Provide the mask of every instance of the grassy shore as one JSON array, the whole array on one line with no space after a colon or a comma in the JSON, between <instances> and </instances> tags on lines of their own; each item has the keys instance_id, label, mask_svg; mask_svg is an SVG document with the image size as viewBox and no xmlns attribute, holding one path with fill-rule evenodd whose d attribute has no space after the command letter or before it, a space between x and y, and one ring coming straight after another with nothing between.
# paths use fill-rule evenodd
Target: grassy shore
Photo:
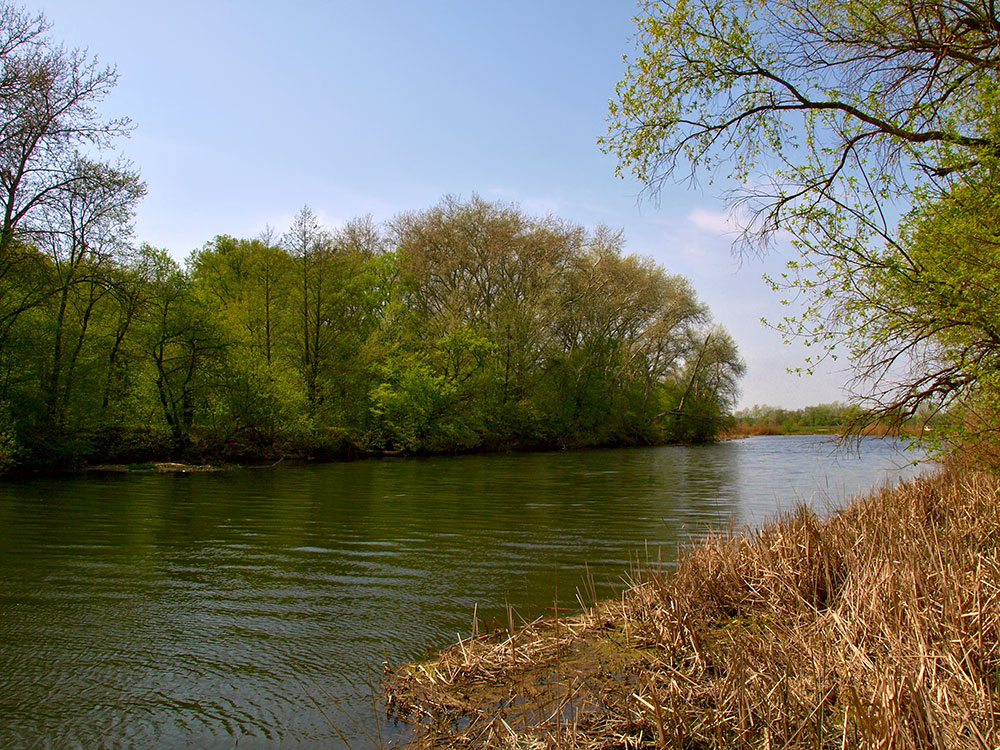
<instances>
[{"instance_id":1,"label":"grassy shore","mask_svg":"<svg viewBox=\"0 0 1000 750\"><path fill-rule=\"evenodd\" d=\"M686 550L672 573L642 572L619 600L603 602L569 619L548 619L458 643L425 663L403 666L388 677L389 708L415 726L414 747L595 748L914 748L997 748L1000 744L1000 483L992 474L953 470L864 496L824 521L803 508L758 530L712 537Z\"/></svg>"}]
</instances>

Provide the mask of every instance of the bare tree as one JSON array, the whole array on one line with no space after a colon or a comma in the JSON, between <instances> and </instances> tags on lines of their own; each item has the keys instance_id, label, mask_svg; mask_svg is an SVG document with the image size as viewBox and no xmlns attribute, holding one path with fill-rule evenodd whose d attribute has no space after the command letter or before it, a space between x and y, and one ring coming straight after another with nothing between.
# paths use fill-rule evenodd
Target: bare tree
<instances>
[{"instance_id":1,"label":"bare tree","mask_svg":"<svg viewBox=\"0 0 1000 750\"><path fill-rule=\"evenodd\" d=\"M4 2L0 6L0 211L0 258L6 253L23 221L61 189L82 178L76 168L78 151L104 150L130 131L128 118L104 119L96 107L113 89L118 77L113 67L102 66L83 51L65 49L46 35L49 25L43 15L30 15L12 3Z\"/></svg>"}]
</instances>

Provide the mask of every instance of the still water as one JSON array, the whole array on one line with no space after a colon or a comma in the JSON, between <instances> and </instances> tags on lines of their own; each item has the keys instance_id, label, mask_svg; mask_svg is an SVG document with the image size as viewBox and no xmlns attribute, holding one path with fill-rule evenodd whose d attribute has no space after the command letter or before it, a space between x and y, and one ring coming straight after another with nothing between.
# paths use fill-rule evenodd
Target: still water
<instances>
[{"instance_id":1,"label":"still water","mask_svg":"<svg viewBox=\"0 0 1000 750\"><path fill-rule=\"evenodd\" d=\"M801 500L827 510L857 491L913 473L912 456L893 440L866 440L858 454L837 453L820 437L763 437L708 446L359 462L185 475L126 475L0 483L0 748L158 748L371 747L391 741L399 730L375 717L382 662L398 665L469 632L475 606L481 619L505 622L508 602L526 618L573 607L592 579L598 597L615 593L631 558L672 559L679 543L712 527L756 522Z\"/></svg>"}]
</instances>

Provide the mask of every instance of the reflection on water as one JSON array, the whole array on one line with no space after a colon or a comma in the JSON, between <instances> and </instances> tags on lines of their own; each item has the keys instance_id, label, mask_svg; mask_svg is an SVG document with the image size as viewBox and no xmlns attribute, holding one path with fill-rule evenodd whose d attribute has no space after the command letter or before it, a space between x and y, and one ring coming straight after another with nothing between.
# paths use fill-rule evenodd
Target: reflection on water
<instances>
[{"instance_id":1,"label":"reflection on water","mask_svg":"<svg viewBox=\"0 0 1000 750\"><path fill-rule=\"evenodd\" d=\"M383 460L214 474L122 476L0 484L0 747L253 747L372 746L395 730L376 721L372 704L384 661L398 665L469 631L474 607L488 620L506 621L506 601L527 617L574 606L589 574L600 597L613 593L634 555L671 559L679 543L711 526L751 523L803 499L828 508L849 494L914 471L895 441L865 440L860 456L831 455L831 445L812 437L771 437L706 446L410 460Z\"/></svg>"}]
</instances>

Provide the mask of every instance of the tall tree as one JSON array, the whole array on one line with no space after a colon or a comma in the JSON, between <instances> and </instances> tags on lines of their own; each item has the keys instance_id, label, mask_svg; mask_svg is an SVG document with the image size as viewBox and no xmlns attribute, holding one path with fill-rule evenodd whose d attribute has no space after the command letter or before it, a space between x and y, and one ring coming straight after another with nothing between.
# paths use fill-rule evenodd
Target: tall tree
<instances>
[{"instance_id":1,"label":"tall tree","mask_svg":"<svg viewBox=\"0 0 1000 750\"><path fill-rule=\"evenodd\" d=\"M1000 151L1000 18L994 3L983 0L879 0L773 0L643 0L638 18L637 50L611 104L611 122L603 147L619 158L619 172L631 171L654 190L666 180L701 173L715 176L724 167L741 188L730 197L748 212L745 239L762 248L778 236L790 237L799 255L775 284L807 300L805 315L784 321L788 336L801 336L828 352L845 345L857 370L856 390L870 408L868 418L911 415L928 398L942 402L974 396L998 373L996 320L983 304L958 309L945 289L960 289L968 279L949 275L928 254L944 259L954 247L976 248L983 281L1000 265L988 237L997 226L990 210L977 214L980 225L943 218L960 202L992 200ZM923 313L893 301L904 289L907 301L923 296ZM894 217L912 212L903 231ZM927 211L937 214L932 230Z\"/></svg>"},{"instance_id":2,"label":"tall tree","mask_svg":"<svg viewBox=\"0 0 1000 750\"><path fill-rule=\"evenodd\" d=\"M188 449L200 407L204 405L218 380L227 345L223 332L206 305L200 304L189 277L165 252L156 257L152 279L153 291L147 309L147 345L154 369L155 390L164 420L169 428L174 450L183 452Z\"/></svg>"},{"instance_id":3,"label":"tall tree","mask_svg":"<svg viewBox=\"0 0 1000 750\"><path fill-rule=\"evenodd\" d=\"M296 262L298 283L297 294L300 311L299 324L301 347L301 369L309 400L311 416L315 417L322 398L320 378L320 369L328 344L325 310L326 298L326 278L329 273L329 259L332 253L331 239L328 232L322 228L316 216L308 206L304 206L297 214L283 240L286 249Z\"/></svg>"},{"instance_id":4,"label":"tall tree","mask_svg":"<svg viewBox=\"0 0 1000 750\"><path fill-rule=\"evenodd\" d=\"M156 277L160 262L159 252L147 245L141 245L127 263L113 266L110 270L110 292L115 301L104 332L106 357L103 364L104 378L99 415L103 434L112 444L115 434L126 428L135 429L142 424L143 415L134 413L129 407L129 399L139 388L142 370L141 362L146 358L141 343L136 343L135 329L147 310L154 294Z\"/></svg>"},{"instance_id":5,"label":"tall tree","mask_svg":"<svg viewBox=\"0 0 1000 750\"><path fill-rule=\"evenodd\" d=\"M255 251L252 266L252 271L261 290L262 300L260 311L262 319L262 344L267 365L271 367L274 357L276 320L278 307L277 300L282 291L284 281L287 271L287 257L281 250L272 228L267 227L256 240Z\"/></svg>"},{"instance_id":6,"label":"tall tree","mask_svg":"<svg viewBox=\"0 0 1000 750\"><path fill-rule=\"evenodd\" d=\"M435 341L451 336L449 347L454 357L458 341L472 342L482 336L493 344L490 358L481 360L482 375L490 381L475 384L484 396L497 399L509 409L528 394L531 377L545 357L550 341L550 327L556 308L557 280L584 238L583 229L551 218L532 219L513 206L491 203L476 196L466 202L449 196L429 210L399 216L394 223L395 238L402 254L402 267L407 283L404 294L407 303L416 311L426 336Z\"/></svg>"},{"instance_id":7,"label":"tall tree","mask_svg":"<svg viewBox=\"0 0 1000 750\"><path fill-rule=\"evenodd\" d=\"M411 444L423 434L452 434L474 444L483 439L524 444L586 444L663 439L654 417L664 409L665 386L677 379L692 351L692 334L709 324L708 312L683 278L669 275L649 260L625 254L623 234L600 226L594 232L553 218L529 218L517 208L473 198L467 201L449 197L429 210L399 216L393 226L403 268L402 301L415 320L406 327L412 337L407 357L414 375L402 377L398 368L390 368L377 399L383 415L391 413ZM408 405L421 404L417 413L407 414Z\"/></svg>"},{"instance_id":8,"label":"tall tree","mask_svg":"<svg viewBox=\"0 0 1000 750\"><path fill-rule=\"evenodd\" d=\"M110 147L116 139L130 132L128 119L104 119L98 106L116 84L116 72L80 50L68 50L47 37L48 23L42 14L31 15L13 3L3 1L0 5L0 331L7 319L17 316L39 298L39 290L12 282L12 275L35 258L25 251L19 232L74 183L91 179L80 171L78 152L96 153Z\"/></svg>"},{"instance_id":9,"label":"tall tree","mask_svg":"<svg viewBox=\"0 0 1000 750\"><path fill-rule=\"evenodd\" d=\"M260 359L270 366L274 360L280 317L279 299L289 291L290 257L278 246L270 232L261 237L249 240L220 235L191 255L189 260L193 281L201 291L207 303L217 308L228 331L247 351L248 356Z\"/></svg>"},{"instance_id":10,"label":"tall tree","mask_svg":"<svg viewBox=\"0 0 1000 750\"><path fill-rule=\"evenodd\" d=\"M559 377L559 410L575 430L607 430L604 440L617 439L640 424L652 430L649 418L658 411L661 386L675 381L691 354L693 341L710 319L707 307L698 302L689 282L678 276L670 276L648 259L623 254L624 240L622 233L598 227L561 279L562 290L554 332L561 347L552 364Z\"/></svg>"},{"instance_id":11,"label":"tall tree","mask_svg":"<svg viewBox=\"0 0 1000 750\"><path fill-rule=\"evenodd\" d=\"M55 302L51 354L41 384L46 403L48 425L59 435L62 431L74 386L81 352L91 336L91 325L97 307L113 288L116 280L113 269L126 264L128 259L132 211L146 189L134 172L78 158L74 178L52 195L43 208L37 224L30 234L36 246L48 253L52 271L51 293Z\"/></svg>"}]
</instances>

